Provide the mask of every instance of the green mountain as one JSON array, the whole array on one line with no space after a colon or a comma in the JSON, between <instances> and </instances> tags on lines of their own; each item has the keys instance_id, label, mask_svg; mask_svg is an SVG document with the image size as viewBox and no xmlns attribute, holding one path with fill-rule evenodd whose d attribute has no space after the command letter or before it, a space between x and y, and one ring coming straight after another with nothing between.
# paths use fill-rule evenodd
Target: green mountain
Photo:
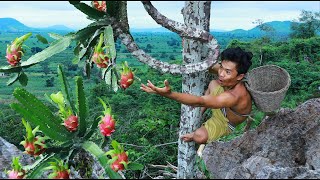
<instances>
[{"instance_id":1,"label":"green mountain","mask_svg":"<svg viewBox=\"0 0 320 180\"><path fill-rule=\"evenodd\" d=\"M29 27L25 25L17 20L13 18L0 18L0 32L50 32L54 31L55 32L59 32L64 33L62 32L67 32L76 31L74 30L62 25L56 25L45 28L37 28Z\"/></svg>"}]
</instances>

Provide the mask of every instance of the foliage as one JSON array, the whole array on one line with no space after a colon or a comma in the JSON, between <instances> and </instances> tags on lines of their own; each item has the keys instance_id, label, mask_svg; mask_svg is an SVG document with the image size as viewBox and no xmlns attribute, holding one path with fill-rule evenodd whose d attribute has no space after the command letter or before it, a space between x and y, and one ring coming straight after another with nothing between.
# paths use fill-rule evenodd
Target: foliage
<instances>
[{"instance_id":1,"label":"foliage","mask_svg":"<svg viewBox=\"0 0 320 180\"><path fill-rule=\"evenodd\" d=\"M40 157L37 162L28 169L27 174L27 178L36 178L41 176L42 172L47 169L45 164L51 160L48 159L61 159L66 162L72 159L77 152L82 148L90 153L98 159L107 174L110 178L121 178L121 176L113 171L108 164L108 158L101 148L93 142L89 141L90 138L97 126L98 119L95 116L95 120L87 122L88 111L87 106L82 79L81 77L76 77L76 88L75 95L72 96L71 91L65 77L61 66L58 66L59 78L61 81L61 93L53 94L50 97L53 102L59 104L59 118L46 106L33 95L27 91L21 88L16 88L14 92L14 96L20 103L12 103L11 106L14 110L20 113L27 120L38 126L37 128L43 132L51 140L46 150L44 155ZM79 126L76 132L68 132L61 124L61 117L66 118L66 113L69 112L76 115L79 117ZM125 167L136 169L142 169L141 165L132 163L130 166ZM28 139L31 132L31 126L29 126ZM75 101L70 97L76 97Z\"/></svg>"},{"instance_id":2,"label":"foliage","mask_svg":"<svg viewBox=\"0 0 320 180\"><path fill-rule=\"evenodd\" d=\"M300 38L307 39L313 37L315 37L317 33L320 29L320 12L317 12L313 13L310 11L302 10L299 19L298 17L298 22L296 22L292 23L291 30L293 30L293 31L290 35L291 38Z\"/></svg>"}]
</instances>

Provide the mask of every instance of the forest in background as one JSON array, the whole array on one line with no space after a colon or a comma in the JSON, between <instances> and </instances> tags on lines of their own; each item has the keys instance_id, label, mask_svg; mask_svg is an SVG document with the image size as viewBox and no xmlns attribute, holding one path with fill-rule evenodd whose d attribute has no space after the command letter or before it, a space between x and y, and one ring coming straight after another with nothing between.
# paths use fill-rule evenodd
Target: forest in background
<instances>
[{"instance_id":1,"label":"forest in background","mask_svg":"<svg viewBox=\"0 0 320 180\"><path fill-rule=\"evenodd\" d=\"M180 115L180 104L171 100L156 95L148 95L140 90L140 82L136 79L132 86L124 91L113 92L101 79L99 69L93 68L94 72L84 81L90 113L91 115L99 114L103 110L97 98L105 96L112 107L117 122L116 131L113 136L134 154L130 158L142 164L165 164L167 161L176 165L177 143ZM239 46L247 51L251 51L254 55L252 68L268 64L275 64L287 70L291 77L291 85L281 106L283 108L294 108L310 98L320 97L320 37L316 34L306 37L297 34L284 40L270 38L274 37L267 28L261 26L261 31L265 31L265 35L249 37L220 36L213 34L221 44L221 49ZM83 66L72 64L73 55L72 46L62 53L58 54L39 64L30 68L26 71L29 81L25 89L31 92L49 106L51 105L46 101L44 94L56 93L59 89L57 77L57 65L62 63L71 86L74 87L75 82L73 77L78 75L83 76ZM182 50L181 39L178 35L171 33L133 33L134 38L139 47L152 56L160 60L175 63L182 63L181 48ZM5 76L0 78L0 120L1 124L0 136L22 149L19 143L25 132L20 130L24 128L21 122L21 116L12 110L9 105L14 101L12 94L14 88L22 86L18 83L7 87L6 83L10 77ZM116 41L116 47L118 55L117 62L126 61L134 68L136 76L140 78L143 84L149 79L156 84L162 86L163 80L168 79L175 91L181 91L181 77L158 72L137 61L120 43ZM6 45L16 37L23 35L25 31L20 33L2 33L0 37L0 55L4 60ZM26 59L33 54L44 49L47 45L41 44L34 35L25 43L29 47L26 53ZM256 120L251 128L256 128L265 114L254 108L253 113ZM245 123L237 127L236 131L221 140L228 140L242 134ZM2 60L0 65L5 65L6 61ZM97 130L96 137L101 136ZM44 32L42 36L49 37Z\"/></svg>"}]
</instances>

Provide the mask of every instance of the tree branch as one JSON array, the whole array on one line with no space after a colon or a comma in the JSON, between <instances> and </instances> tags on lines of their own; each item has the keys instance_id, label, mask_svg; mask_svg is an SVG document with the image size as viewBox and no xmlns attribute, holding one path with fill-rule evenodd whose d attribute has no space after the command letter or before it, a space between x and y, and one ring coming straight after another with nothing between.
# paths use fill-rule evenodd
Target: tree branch
<instances>
[{"instance_id":1,"label":"tree branch","mask_svg":"<svg viewBox=\"0 0 320 180\"><path fill-rule=\"evenodd\" d=\"M218 58L219 52L219 47L216 40L210 35L208 39L210 41L207 43L208 49L208 55L206 59L204 61L196 63L183 65L169 64L170 63L160 61L155 59L143 51L144 50L139 49L138 45L135 43L130 33L129 32L125 33L121 28L121 26L114 27L117 35L119 33L119 37L124 45L127 47L128 51L132 53L140 62L144 63L153 68L162 71L163 73L180 74L189 74L206 70L207 69L211 66L216 63ZM194 38L194 36L190 36L190 38Z\"/></svg>"},{"instance_id":2,"label":"tree branch","mask_svg":"<svg viewBox=\"0 0 320 180\"><path fill-rule=\"evenodd\" d=\"M163 15L152 5L150 1L142 1L144 7L150 16L160 25L176 33L180 36L183 37L187 37L191 38L195 40L204 41L209 41L210 39L210 35L212 38L212 35L208 32L207 31L191 27L187 27L185 24L174 21L169 19Z\"/></svg>"}]
</instances>

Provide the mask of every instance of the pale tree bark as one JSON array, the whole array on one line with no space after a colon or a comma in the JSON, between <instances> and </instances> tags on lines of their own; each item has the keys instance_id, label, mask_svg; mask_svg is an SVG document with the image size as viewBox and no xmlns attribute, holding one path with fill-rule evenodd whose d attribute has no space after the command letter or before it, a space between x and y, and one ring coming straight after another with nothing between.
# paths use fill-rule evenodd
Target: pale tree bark
<instances>
[{"instance_id":1,"label":"pale tree bark","mask_svg":"<svg viewBox=\"0 0 320 180\"><path fill-rule=\"evenodd\" d=\"M182 10L184 21L187 26L193 27L198 29L202 29L209 32L210 13L211 1L186 1L184 9ZM190 142L186 143L179 139L178 158L178 172L177 177L185 179L186 178L194 178L195 174L196 158L195 142ZM181 105L181 110L180 129L179 136L184 134L193 132L195 130L200 127L200 123L201 117L200 109L198 106L197 108L185 105ZM183 44L183 63L186 64L200 62L204 60L208 53L208 50L204 44L198 41L188 39L184 37ZM182 74L182 93L188 93L199 96L203 95L206 79L206 71L202 71L191 74Z\"/></svg>"}]
</instances>

